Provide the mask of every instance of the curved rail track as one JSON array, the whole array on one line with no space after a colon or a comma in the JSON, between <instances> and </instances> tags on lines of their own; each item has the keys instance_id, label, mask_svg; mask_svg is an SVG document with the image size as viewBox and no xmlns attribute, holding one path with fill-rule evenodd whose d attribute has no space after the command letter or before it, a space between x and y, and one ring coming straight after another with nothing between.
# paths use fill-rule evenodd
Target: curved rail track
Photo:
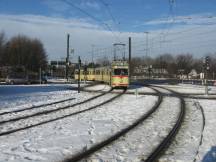
<instances>
[{"instance_id":1,"label":"curved rail track","mask_svg":"<svg viewBox=\"0 0 216 162\"><path fill-rule=\"evenodd\" d=\"M0 112L0 117L3 115L15 113L22 112L28 110L30 110L38 108L45 107L58 104L61 103L74 100L76 98L72 97L67 99L57 101L44 104L37 105L29 107L28 107L21 109L15 109L11 111L8 111ZM97 85L94 83L92 84L90 84L85 86L81 88L81 90L85 91L85 88L91 87ZM96 91L97 92L101 91L104 89Z\"/></svg>"},{"instance_id":2,"label":"curved rail track","mask_svg":"<svg viewBox=\"0 0 216 162\"><path fill-rule=\"evenodd\" d=\"M164 89L171 92L177 97L180 99L181 103L180 112L177 119L175 124L171 130L168 134L162 141L154 150L148 157L145 161L147 162L151 162L156 161L163 151L164 152L166 150L176 135L181 126L182 123L185 115L185 102L183 97L178 93L174 91L167 88L162 87L158 86L152 86L154 87L158 87L162 89Z\"/></svg>"},{"instance_id":3,"label":"curved rail track","mask_svg":"<svg viewBox=\"0 0 216 162\"><path fill-rule=\"evenodd\" d=\"M64 162L74 162L79 161L83 159L88 157L90 155L99 150L123 136L130 131L136 127L149 117L149 116L157 110L163 99L163 97L159 91L153 88L151 88L155 90L158 95L158 100L152 108L146 113L142 115L139 119L135 120L132 124L118 132L101 142L94 145L88 149L82 152L76 154L71 157L66 159Z\"/></svg>"},{"instance_id":4,"label":"curved rail track","mask_svg":"<svg viewBox=\"0 0 216 162\"><path fill-rule=\"evenodd\" d=\"M78 103L73 104L62 107L56 108L57 109L45 110L41 111L27 115L19 116L15 118L3 120L0 120L0 125L8 122L17 121L22 119L26 119L32 117L44 114L52 113L53 112L58 112L56 111L67 109L78 105L83 104L92 100L98 98L107 94L111 92L112 90L111 88L109 91L101 93L101 94L91 97L90 98L85 100ZM37 108L43 108L48 106L55 105L61 103L62 103L76 99L73 97L68 99L58 101L45 104L43 104L26 108L22 109L20 109L4 112L0 113L0 117L4 115L11 115L15 113L27 111L30 111Z\"/></svg>"},{"instance_id":5,"label":"curved rail track","mask_svg":"<svg viewBox=\"0 0 216 162\"><path fill-rule=\"evenodd\" d=\"M194 162L198 161L197 160L197 156L199 153L199 147L202 145L203 141L203 136L205 135L203 135L206 123L206 120L204 111L203 107L198 103L200 102L195 102L195 106L200 109L202 116L202 127L200 140L198 150L197 148L196 154L193 161Z\"/></svg>"},{"instance_id":6,"label":"curved rail track","mask_svg":"<svg viewBox=\"0 0 216 162\"><path fill-rule=\"evenodd\" d=\"M6 131L0 132L0 136L2 136L17 132L23 130L27 129L41 125L55 121L75 115L88 111L95 109L116 99L125 93L125 91L121 92L123 93L118 94L103 102L85 109L77 111L67 114L48 120L43 121L22 127L20 127L12 129ZM0 124L1 128L4 128L4 124L9 124L22 119L27 119L25 120L32 119L33 117L37 117L41 115L49 114L55 112L57 112L61 110L70 109L75 106L80 105L81 105L88 102L105 95L106 94L110 93L113 90L111 89L110 91L94 96L81 102L70 105L69 105L55 109L47 110L28 115L18 117L10 119L0 121Z\"/></svg>"},{"instance_id":7,"label":"curved rail track","mask_svg":"<svg viewBox=\"0 0 216 162\"><path fill-rule=\"evenodd\" d=\"M74 162L79 161L83 159L87 158L92 154L115 141L136 127L143 122L157 110L160 106L163 100L163 96L167 96L165 95L164 95L153 86L148 86L155 90L157 94L153 94L158 96L158 100L152 108L148 112L144 114L132 124L113 135L103 141L98 143L94 145L88 149L82 152L80 152L76 154L71 157L67 158L64 162ZM174 96L179 98L181 102L181 109L177 119L176 122L171 130L168 134L164 139L155 149L148 157L145 161L150 162L156 161L161 154L169 145L177 133L179 129L184 118L185 108L185 103L183 97L178 94L172 90L166 89L174 94ZM166 88L161 87L164 89Z\"/></svg>"},{"instance_id":8,"label":"curved rail track","mask_svg":"<svg viewBox=\"0 0 216 162\"><path fill-rule=\"evenodd\" d=\"M168 91L172 92L173 96L178 97L181 102L181 109L177 119L175 125L164 139L155 149L148 157L145 161L150 162L156 161L158 158L169 145L174 138L178 131L184 118L185 108L185 104L184 100L182 96L176 92L166 88L157 86L153 86L147 85L157 93L148 93L150 94L158 96L158 100L152 108L147 113L143 114L140 118L136 120L131 124L128 127L124 128L118 132L101 142L96 144L84 151L74 155L73 157L68 158L63 162L73 162L81 160L88 157L90 155L111 143L115 141L136 127L141 124L159 108L163 100L163 96L167 96L161 93L157 88L165 89ZM0 136L6 135L31 128L41 125L45 124L65 118L88 111L95 109L110 102L126 93L126 91L122 91L124 92L119 92L113 97L103 102L85 109L74 112L58 117L48 120L42 121L21 127L13 128L13 129L0 132ZM116 93L111 90L107 92L103 92L98 95L92 97L81 102L69 105L55 109L47 110L38 112L28 115L26 115L10 119L0 121L0 126L4 128L4 123L5 124L21 120L22 119L30 119L37 116L48 114L62 110L69 109L75 106L84 104L99 97L103 96L108 93ZM1 113L0 116L12 113L27 111L40 107L53 105L70 100L74 100L72 98L64 100L55 102L37 106L29 108L17 110L9 112L5 112L5 114Z\"/></svg>"}]
</instances>

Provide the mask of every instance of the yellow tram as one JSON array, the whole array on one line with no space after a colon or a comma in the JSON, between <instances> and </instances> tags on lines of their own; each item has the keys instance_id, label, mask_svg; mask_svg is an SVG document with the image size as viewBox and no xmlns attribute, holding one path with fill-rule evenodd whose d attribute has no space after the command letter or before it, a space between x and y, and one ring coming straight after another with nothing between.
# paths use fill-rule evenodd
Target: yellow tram
<instances>
[{"instance_id":1,"label":"yellow tram","mask_svg":"<svg viewBox=\"0 0 216 162\"><path fill-rule=\"evenodd\" d=\"M129 67L127 61L123 61L122 60L118 61L113 61L111 65L112 66L93 68L81 69L80 72L80 80L95 81L100 81L106 83L107 83L113 88L118 88L116 87L123 88L127 88L129 85L129 79L128 75L129 71ZM75 74L75 79L78 80L78 69L76 69Z\"/></svg>"}]
</instances>

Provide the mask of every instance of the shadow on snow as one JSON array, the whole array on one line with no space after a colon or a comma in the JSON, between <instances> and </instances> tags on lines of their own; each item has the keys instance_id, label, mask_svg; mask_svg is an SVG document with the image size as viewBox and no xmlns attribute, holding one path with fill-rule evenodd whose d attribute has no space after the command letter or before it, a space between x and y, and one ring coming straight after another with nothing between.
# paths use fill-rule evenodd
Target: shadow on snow
<instances>
[{"instance_id":1,"label":"shadow on snow","mask_svg":"<svg viewBox=\"0 0 216 162\"><path fill-rule=\"evenodd\" d=\"M68 90L77 90L75 89L77 88L66 85L41 85L43 86L35 85L28 86L22 85L16 85L10 86L10 85L8 86L0 86L0 96L4 96L8 95L8 96L12 95L16 95L30 93L49 92L61 91Z\"/></svg>"},{"instance_id":2,"label":"shadow on snow","mask_svg":"<svg viewBox=\"0 0 216 162\"><path fill-rule=\"evenodd\" d=\"M202 162L216 162L216 146L214 146L211 148L212 149L208 151L202 160Z\"/></svg>"}]
</instances>

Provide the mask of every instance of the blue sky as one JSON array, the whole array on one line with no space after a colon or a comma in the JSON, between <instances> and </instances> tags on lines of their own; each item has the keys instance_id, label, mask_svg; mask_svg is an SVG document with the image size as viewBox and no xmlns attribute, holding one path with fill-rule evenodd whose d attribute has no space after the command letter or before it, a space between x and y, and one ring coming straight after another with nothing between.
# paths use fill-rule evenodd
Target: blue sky
<instances>
[{"instance_id":1,"label":"blue sky","mask_svg":"<svg viewBox=\"0 0 216 162\"><path fill-rule=\"evenodd\" d=\"M190 38L184 39L188 45L188 41L195 42L199 38L189 39L202 32L207 33L215 28L216 22L216 0L169 0L154 0L0 0L0 14L2 21L0 25L0 31L4 31L8 37L18 34L24 34L41 39L44 43L49 57L57 59L61 57L60 53L64 53L65 34L71 33L77 36L72 38L72 42L75 41L73 48L77 51L77 55L84 55L90 51L93 43L96 48L107 47L118 41L127 42L127 36L132 36L137 42L142 44L140 48L135 48L134 53L142 56L145 46L145 37L143 31L150 31L149 40L152 45L152 56L167 52L174 53L181 52L202 55L209 52L215 52L214 44L210 47L206 47L205 44L208 44L208 40L212 42L215 38L205 40L200 44L206 48L202 52L196 47L191 46L185 51L178 49L185 43L181 42L172 41L173 49L166 49L170 45L165 43L172 39L178 38L179 34L175 35L171 33L181 33L181 31L191 31L184 34ZM162 46L153 41L157 35L157 40L164 40ZM156 46L160 46L160 51L153 50ZM79 9L83 10L87 13L82 13ZM60 45L54 47L52 43ZM62 43L57 42L58 38ZM162 34L166 33L166 38ZM85 48L82 47L84 41ZM59 33L55 33L58 29ZM100 39L106 39L103 41Z\"/></svg>"},{"instance_id":2,"label":"blue sky","mask_svg":"<svg viewBox=\"0 0 216 162\"><path fill-rule=\"evenodd\" d=\"M126 31L139 32L148 29L158 29L164 26L158 25L159 26L151 25L140 25L143 23L149 21L153 19L164 18L175 16L179 16L199 14L205 14L214 15L216 12L216 1L212 0L177 0L173 2L172 12L170 9L170 5L169 0L101 0L68 0L76 6L79 7L104 22L108 22L112 20L111 16L104 5L108 6L115 20L115 23L111 22L111 27L122 31ZM26 14L41 15L54 17L73 18L82 18L89 19L95 23L97 23L105 28L101 23L92 19L75 8L65 3L61 0L0 0L0 13L3 14L20 14L18 15Z\"/></svg>"}]
</instances>

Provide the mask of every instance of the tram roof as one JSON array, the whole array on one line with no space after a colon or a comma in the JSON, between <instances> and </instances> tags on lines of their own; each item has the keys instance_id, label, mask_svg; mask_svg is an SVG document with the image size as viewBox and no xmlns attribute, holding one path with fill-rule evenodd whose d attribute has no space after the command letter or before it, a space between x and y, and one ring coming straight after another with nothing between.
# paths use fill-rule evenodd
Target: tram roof
<instances>
[{"instance_id":1,"label":"tram roof","mask_svg":"<svg viewBox=\"0 0 216 162\"><path fill-rule=\"evenodd\" d=\"M128 66L128 62L126 61L120 60L116 60L118 61L113 61L112 64L112 66Z\"/></svg>"}]
</instances>

